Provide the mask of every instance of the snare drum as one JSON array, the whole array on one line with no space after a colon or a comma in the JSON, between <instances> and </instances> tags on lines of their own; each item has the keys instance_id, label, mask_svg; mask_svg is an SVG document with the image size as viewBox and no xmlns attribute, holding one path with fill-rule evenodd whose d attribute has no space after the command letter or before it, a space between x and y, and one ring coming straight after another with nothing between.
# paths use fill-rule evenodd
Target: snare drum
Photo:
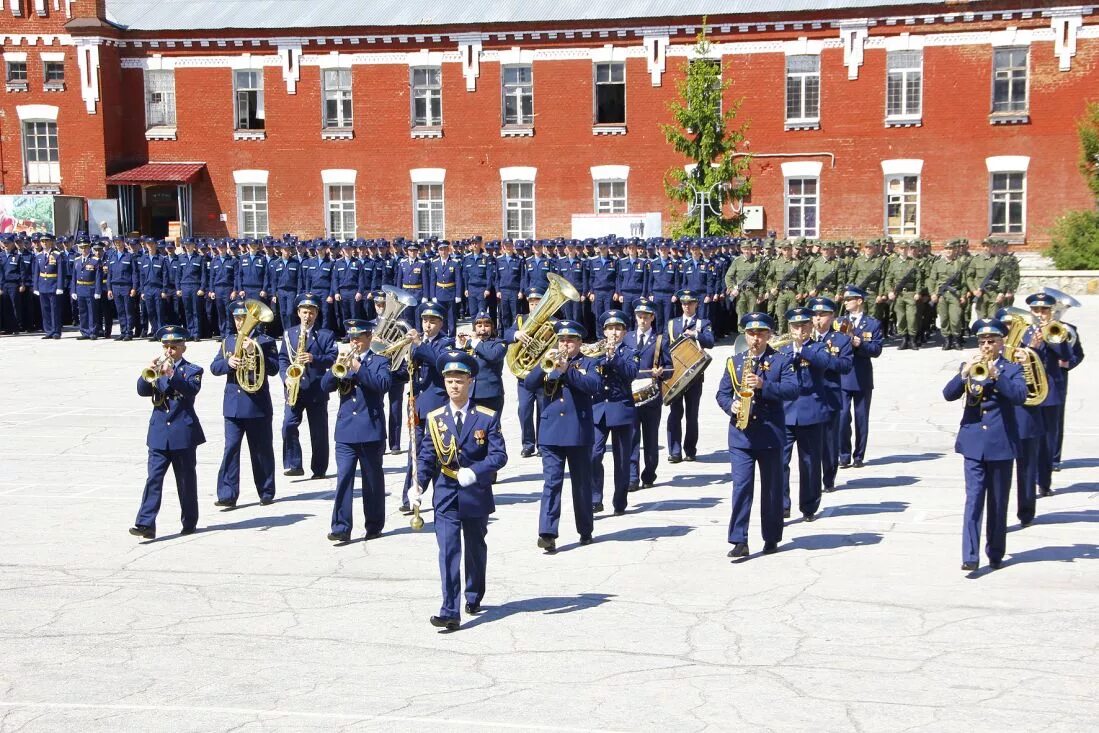
<instances>
[{"instance_id":1,"label":"snare drum","mask_svg":"<svg viewBox=\"0 0 1099 733\"><path fill-rule=\"evenodd\" d=\"M647 377L633 380L631 387L633 399L635 406L642 406L648 404L658 397L661 393L660 385L655 378Z\"/></svg>"}]
</instances>

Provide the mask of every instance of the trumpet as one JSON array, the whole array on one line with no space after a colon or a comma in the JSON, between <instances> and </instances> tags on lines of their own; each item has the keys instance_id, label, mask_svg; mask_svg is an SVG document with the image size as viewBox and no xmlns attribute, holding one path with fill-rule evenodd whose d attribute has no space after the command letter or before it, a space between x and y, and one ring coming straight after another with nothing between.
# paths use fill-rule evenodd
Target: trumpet
<instances>
[{"instance_id":1,"label":"trumpet","mask_svg":"<svg viewBox=\"0 0 1099 733\"><path fill-rule=\"evenodd\" d=\"M353 345L351 348L340 352L330 371L334 378L341 380L346 379L348 375L352 361L359 354Z\"/></svg>"},{"instance_id":2,"label":"trumpet","mask_svg":"<svg viewBox=\"0 0 1099 733\"><path fill-rule=\"evenodd\" d=\"M1069 338L1069 330L1064 324L1059 321L1052 321L1045 324L1040 327L1043 339L1048 343L1056 345L1062 343Z\"/></svg>"},{"instance_id":3,"label":"trumpet","mask_svg":"<svg viewBox=\"0 0 1099 733\"><path fill-rule=\"evenodd\" d=\"M155 361L154 365L146 367L141 371L141 378L149 384L154 384L159 377L164 365L169 361L168 355L164 354Z\"/></svg>"},{"instance_id":4,"label":"trumpet","mask_svg":"<svg viewBox=\"0 0 1099 733\"><path fill-rule=\"evenodd\" d=\"M988 383L996 377L996 372L993 366L987 361L982 360L970 367L969 373L966 384L967 391L972 397L977 398L983 396L984 390Z\"/></svg>"},{"instance_id":5,"label":"trumpet","mask_svg":"<svg viewBox=\"0 0 1099 733\"><path fill-rule=\"evenodd\" d=\"M550 349L544 353L541 363L543 371L548 372L552 371L556 367L560 357L560 353L559 349Z\"/></svg>"}]
</instances>

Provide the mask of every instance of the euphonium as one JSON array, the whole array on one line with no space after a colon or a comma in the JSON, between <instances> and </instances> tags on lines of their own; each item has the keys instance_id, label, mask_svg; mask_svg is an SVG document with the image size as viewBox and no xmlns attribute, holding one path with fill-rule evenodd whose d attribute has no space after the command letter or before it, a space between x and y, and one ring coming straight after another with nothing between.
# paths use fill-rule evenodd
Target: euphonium
<instances>
[{"instance_id":1,"label":"euphonium","mask_svg":"<svg viewBox=\"0 0 1099 733\"><path fill-rule=\"evenodd\" d=\"M511 372L519 379L525 378L535 366L541 362L543 356L557 341L556 333L550 321L563 304L568 301L579 302L581 298L579 292L563 277L554 273L548 273L549 286L544 296L535 309L523 324L520 330L531 337L530 343L525 344L518 342L509 345L506 362Z\"/></svg>"},{"instance_id":2,"label":"euphonium","mask_svg":"<svg viewBox=\"0 0 1099 733\"><path fill-rule=\"evenodd\" d=\"M271 323L274 318L274 312L259 300L249 299L244 304L247 311L237 335L233 355L241 362L236 371L236 381L242 390L249 393L258 392L263 386L265 375L265 364L263 355L258 347L250 352L245 352L245 342L256 327L261 323Z\"/></svg>"},{"instance_id":3,"label":"euphonium","mask_svg":"<svg viewBox=\"0 0 1099 733\"><path fill-rule=\"evenodd\" d=\"M1027 386L1027 398L1025 404L1029 406L1035 406L1044 402L1048 394L1048 377L1041 358L1035 350L1022 345L1022 339L1028 328L1037 325L1037 318L1031 313L1021 308L1009 307L1004 309L1002 320L1008 324L1009 329L1004 341L1004 359L1015 362L1017 350L1022 349L1027 355L1026 361L1021 364L1024 379Z\"/></svg>"},{"instance_id":4,"label":"euphonium","mask_svg":"<svg viewBox=\"0 0 1099 733\"><path fill-rule=\"evenodd\" d=\"M286 376L287 404L292 407L296 405L299 393L301 380L304 375L305 369L305 364L300 360L305 350L304 337L306 331L302 328L299 332L299 339L296 348L293 352L293 359L291 364L287 367Z\"/></svg>"},{"instance_id":5,"label":"euphonium","mask_svg":"<svg viewBox=\"0 0 1099 733\"><path fill-rule=\"evenodd\" d=\"M390 358L390 371L397 371L403 367L411 351L411 339L407 335L409 328L408 324L400 319L401 314L408 308L416 305L417 298L404 290L391 285L383 285L382 290L385 295L385 304L378 318L378 322L374 330L370 348L375 353Z\"/></svg>"}]
</instances>

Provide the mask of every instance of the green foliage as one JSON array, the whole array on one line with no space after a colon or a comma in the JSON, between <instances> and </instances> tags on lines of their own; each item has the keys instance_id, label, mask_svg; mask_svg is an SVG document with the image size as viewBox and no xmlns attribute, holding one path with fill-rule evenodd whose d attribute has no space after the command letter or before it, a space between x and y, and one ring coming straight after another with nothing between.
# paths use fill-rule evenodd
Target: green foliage
<instances>
[{"instance_id":1,"label":"green foliage","mask_svg":"<svg viewBox=\"0 0 1099 733\"><path fill-rule=\"evenodd\" d=\"M1092 102L1088 106L1084 117L1078 125L1081 142L1082 152L1079 166L1087 181L1089 187L1095 196L1099 199L1099 103Z\"/></svg>"},{"instance_id":2,"label":"green foliage","mask_svg":"<svg viewBox=\"0 0 1099 733\"><path fill-rule=\"evenodd\" d=\"M726 216L724 204L731 199L743 200L751 190L751 183L747 176L750 161L746 155L736 155L739 146L744 142L747 123L736 129L733 125L741 103L741 99L723 107L721 98L732 82L722 78L720 61L706 58L710 48L704 25L694 48L694 61L688 63L686 77L678 83L679 98L668 104L676 124L662 124L661 128L668 143L695 166L689 174L681 165L670 169L665 173L664 185L666 194L671 200L689 204L687 215L673 219L672 236L699 235L700 216L705 215L705 231L708 236L734 234L740 231L740 216ZM709 192L710 207L703 212L696 204L697 192Z\"/></svg>"},{"instance_id":3,"label":"green foliage","mask_svg":"<svg viewBox=\"0 0 1099 733\"><path fill-rule=\"evenodd\" d=\"M1099 269L1099 211L1075 211L1067 214L1059 219L1054 226L1051 245L1047 253L1053 260L1058 269L1071 270L1090 270Z\"/></svg>"}]
</instances>

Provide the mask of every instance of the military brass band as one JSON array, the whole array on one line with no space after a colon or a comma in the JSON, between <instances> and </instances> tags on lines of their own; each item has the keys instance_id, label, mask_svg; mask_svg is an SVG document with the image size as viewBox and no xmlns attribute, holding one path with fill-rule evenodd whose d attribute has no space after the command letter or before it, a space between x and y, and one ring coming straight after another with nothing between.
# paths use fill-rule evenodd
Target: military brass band
<instances>
[{"instance_id":1,"label":"military brass band","mask_svg":"<svg viewBox=\"0 0 1099 733\"><path fill-rule=\"evenodd\" d=\"M764 256L762 242L687 244L683 252L662 240L653 258L640 257L637 242L626 242L619 258L601 241L588 259L567 243L562 263L536 241L525 258L507 241L495 258L471 241L472 274L447 243L436 243L439 257L422 261L417 243L405 243L391 283L363 288L365 260L352 253L379 245L343 247L334 261L329 287L297 294L266 281L232 289L224 310L232 320L209 370L226 378L223 401L225 449L217 477L217 507L233 509L240 499L240 452L245 439L260 504L275 501L271 381L277 373L283 382L283 473L305 476L299 427L308 418L310 478L325 478L329 465L329 397L339 397L335 426L336 492L328 539L340 546L351 542L357 476L363 503L365 540L382 536L386 521L383 455L403 451L402 431L407 428L407 463L400 506L415 531L425 527L423 499L430 489L444 599L431 624L448 631L460 627L462 593L466 615L479 612L485 593L488 518L495 510L493 483L508 460L500 425L508 410L517 409L521 457L540 459L543 483L535 545L547 554L556 554L563 535L583 546L596 542L594 518L609 503L615 517L628 513L631 494L658 482L661 419L666 408L666 462L696 461L702 392L716 342L737 333L731 356L720 366L716 402L725 414L732 485L728 556L739 562L751 557L749 525L758 487L763 554L779 551L785 522L795 508L804 522L814 522L841 469L862 469L867 459L875 361L893 332L900 351L926 344L938 313L944 349L963 349L968 335L976 336L979 351L962 363L942 394L965 405L956 447L966 461L963 569L976 569L982 512L988 512L986 553L993 568L1003 561L1011 477L1016 476L1019 521L1025 526L1035 519L1035 497L1049 493L1060 455L1068 374L1084 357L1077 330L1061 318L1078 301L1049 287L1026 298L1028 309L1013 306L1018 271L996 241L986 257L970 257L959 239L938 260L921 256L922 243L903 243L900 253L882 256L872 241L856 256L847 244L821 243L819 258L801 258L799 242L778 242L779 256ZM186 534L195 531L198 519L195 449L205 440L194 407L203 371L183 358L191 329L172 323L154 331L164 350L139 372L138 395L151 398L149 478L132 534L154 539L163 479L169 464L175 469ZM566 471L569 480L573 530L560 528ZM516 408L504 404L504 366L518 385ZM475 292L467 326L459 311L471 290ZM792 492L790 464L797 450L797 490ZM743 253L722 259L731 245ZM979 317L967 328L969 310Z\"/></svg>"}]
</instances>

